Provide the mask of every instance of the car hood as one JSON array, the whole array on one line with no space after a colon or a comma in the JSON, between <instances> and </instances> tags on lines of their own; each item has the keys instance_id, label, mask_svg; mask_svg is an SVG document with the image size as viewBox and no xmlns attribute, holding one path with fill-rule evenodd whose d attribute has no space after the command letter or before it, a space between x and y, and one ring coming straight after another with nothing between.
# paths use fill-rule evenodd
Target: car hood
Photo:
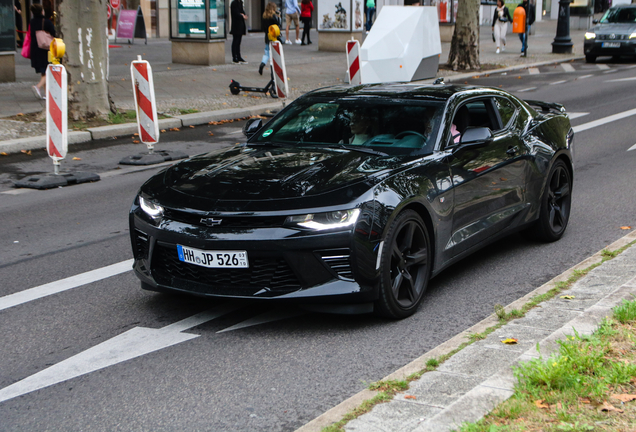
<instances>
[{"instance_id":1,"label":"car hood","mask_svg":"<svg viewBox=\"0 0 636 432\"><path fill-rule=\"evenodd\" d=\"M292 198L304 198L315 201L320 206L317 197L336 193L350 201L374 185L382 175L402 166L405 157L378 156L349 150L320 147L285 148L266 146L250 147L246 146L236 146L231 148L196 156L174 165L145 184L141 191L159 199L162 204L179 203L191 207L198 201L251 202L285 200ZM348 187L344 193L337 192Z\"/></svg>"},{"instance_id":2,"label":"car hood","mask_svg":"<svg viewBox=\"0 0 636 432\"><path fill-rule=\"evenodd\" d=\"M598 24L591 29L594 33L599 34L630 34L636 31L636 23L609 23L605 24Z\"/></svg>"}]
</instances>

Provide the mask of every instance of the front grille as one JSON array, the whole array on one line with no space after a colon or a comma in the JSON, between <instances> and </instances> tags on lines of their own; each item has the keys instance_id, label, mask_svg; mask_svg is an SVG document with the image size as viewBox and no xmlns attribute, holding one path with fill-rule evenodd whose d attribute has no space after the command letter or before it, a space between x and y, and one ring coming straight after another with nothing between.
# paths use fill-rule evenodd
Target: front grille
<instances>
[{"instance_id":1,"label":"front grille","mask_svg":"<svg viewBox=\"0 0 636 432\"><path fill-rule=\"evenodd\" d=\"M270 257L264 258L248 256L250 268L244 269L219 269L203 267L179 261L176 248L157 244L154 249L152 264L152 273L158 283L173 286L177 285L183 289L211 294L228 295L251 295L264 289L280 294L295 291L301 288L299 281L285 260L280 257ZM193 282L192 286L186 283Z\"/></svg>"},{"instance_id":2,"label":"front grille","mask_svg":"<svg viewBox=\"0 0 636 432\"><path fill-rule=\"evenodd\" d=\"M285 217L278 216L272 217L244 216L212 216L212 219L221 220L221 224L215 225L221 228L258 228L281 227L285 221ZM197 214L179 210L171 209L165 209L164 218L175 221L200 226L206 226L206 224L201 222L201 220L209 217L203 214Z\"/></svg>"},{"instance_id":3,"label":"front grille","mask_svg":"<svg viewBox=\"0 0 636 432\"><path fill-rule=\"evenodd\" d=\"M147 259L149 252L149 242L148 235L137 229L135 229L134 234L135 244L134 255L135 253L135 258L140 259Z\"/></svg>"},{"instance_id":4,"label":"front grille","mask_svg":"<svg viewBox=\"0 0 636 432\"><path fill-rule=\"evenodd\" d=\"M340 278L348 280L354 280L350 262L350 253L349 249L335 249L337 250L319 251L319 252L323 260Z\"/></svg>"},{"instance_id":5,"label":"front grille","mask_svg":"<svg viewBox=\"0 0 636 432\"><path fill-rule=\"evenodd\" d=\"M629 35L624 34L626 35L615 34L613 39L612 37L611 39L611 35L607 34L599 34L601 35L597 35L597 39L600 40L627 40L629 39Z\"/></svg>"}]
</instances>

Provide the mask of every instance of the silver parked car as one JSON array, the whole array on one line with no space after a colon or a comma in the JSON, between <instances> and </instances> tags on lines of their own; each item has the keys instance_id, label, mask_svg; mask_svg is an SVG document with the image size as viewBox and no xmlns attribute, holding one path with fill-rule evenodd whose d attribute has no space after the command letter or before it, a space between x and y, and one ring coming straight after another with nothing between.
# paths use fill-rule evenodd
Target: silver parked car
<instances>
[{"instance_id":1,"label":"silver parked car","mask_svg":"<svg viewBox=\"0 0 636 432\"><path fill-rule=\"evenodd\" d=\"M624 56L630 56L636 59L636 4L623 4L610 8L599 21L594 20L595 26L591 28L585 33L584 48L587 63L593 63L600 56L611 56L615 57Z\"/></svg>"}]
</instances>

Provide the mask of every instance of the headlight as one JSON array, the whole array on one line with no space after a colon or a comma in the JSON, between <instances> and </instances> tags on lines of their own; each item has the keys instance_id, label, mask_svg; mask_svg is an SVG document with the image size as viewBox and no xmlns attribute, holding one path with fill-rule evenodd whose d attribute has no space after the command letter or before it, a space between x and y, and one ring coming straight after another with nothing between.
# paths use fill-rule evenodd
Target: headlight
<instances>
[{"instance_id":1,"label":"headlight","mask_svg":"<svg viewBox=\"0 0 636 432\"><path fill-rule=\"evenodd\" d=\"M629 39L631 39L636 38L636 32L633 32L629 37Z\"/></svg>"},{"instance_id":2,"label":"headlight","mask_svg":"<svg viewBox=\"0 0 636 432\"><path fill-rule=\"evenodd\" d=\"M156 221L160 220L163 215L164 210L163 207L148 200L143 198L142 196L139 196L139 200L140 208L149 216Z\"/></svg>"},{"instance_id":3,"label":"headlight","mask_svg":"<svg viewBox=\"0 0 636 432\"><path fill-rule=\"evenodd\" d=\"M352 210L345 210L321 213L292 216L287 217L285 224L287 226L293 226L313 230L319 230L342 229L354 225L359 215L360 211L359 209L354 209Z\"/></svg>"},{"instance_id":4,"label":"headlight","mask_svg":"<svg viewBox=\"0 0 636 432\"><path fill-rule=\"evenodd\" d=\"M585 39L587 39L587 40L596 38L596 34L593 32L586 32L585 35Z\"/></svg>"}]
</instances>

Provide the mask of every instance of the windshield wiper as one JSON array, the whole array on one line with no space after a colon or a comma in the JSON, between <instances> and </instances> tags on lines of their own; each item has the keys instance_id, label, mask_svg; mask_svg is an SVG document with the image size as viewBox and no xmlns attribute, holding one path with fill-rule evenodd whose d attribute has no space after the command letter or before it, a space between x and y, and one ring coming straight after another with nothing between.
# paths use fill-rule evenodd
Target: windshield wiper
<instances>
[{"instance_id":1,"label":"windshield wiper","mask_svg":"<svg viewBox=\"0 0 636 432\"><path fill-rule=\"evenodd\" d=\"M339 144L335 144L333 145L329 145L328 148L337 149L343 149L353 151L381 156L388 156L388 154L386 153L375 150L370 149L366 147L353 146L349 145Z\"/></svg>"}]
</instances>

